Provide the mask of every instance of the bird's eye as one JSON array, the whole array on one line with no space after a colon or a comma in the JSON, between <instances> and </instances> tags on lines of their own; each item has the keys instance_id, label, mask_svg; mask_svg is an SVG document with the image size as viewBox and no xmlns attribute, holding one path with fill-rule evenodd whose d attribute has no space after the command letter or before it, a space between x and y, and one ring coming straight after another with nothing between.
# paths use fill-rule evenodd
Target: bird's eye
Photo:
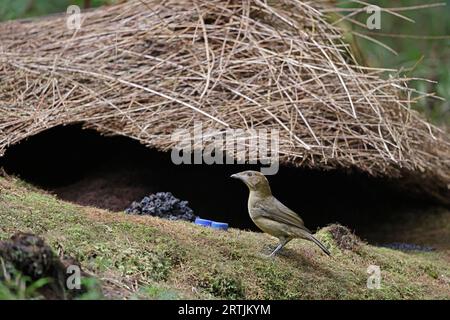
<instances>
[{"instance_id":1,"label":"bird's eye","mask_svg":"<svg viewBox=\"0 0 450 320\"><path fill-rule=\"evenodd\" d=\"M248 176L253 176L253 173L250 172L249 174L248 172Z\"/></svg>"}]
</instances>

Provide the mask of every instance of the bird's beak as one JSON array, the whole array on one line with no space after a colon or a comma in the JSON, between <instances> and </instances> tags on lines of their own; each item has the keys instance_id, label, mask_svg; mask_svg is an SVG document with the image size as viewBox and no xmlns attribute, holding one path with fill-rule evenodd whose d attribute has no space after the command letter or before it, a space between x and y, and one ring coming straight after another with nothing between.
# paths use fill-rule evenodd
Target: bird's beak
<instances>
[{"instance_id":1,"label":"bird's beak","mask_svg":"<svg viewBox=\"0 0 450 320\"><path fill-rule=\"evenodd\" d=\"M240 178L239 174L234 174L229 177L236 179L240 179Z\"/></svg>"}]
</instances>

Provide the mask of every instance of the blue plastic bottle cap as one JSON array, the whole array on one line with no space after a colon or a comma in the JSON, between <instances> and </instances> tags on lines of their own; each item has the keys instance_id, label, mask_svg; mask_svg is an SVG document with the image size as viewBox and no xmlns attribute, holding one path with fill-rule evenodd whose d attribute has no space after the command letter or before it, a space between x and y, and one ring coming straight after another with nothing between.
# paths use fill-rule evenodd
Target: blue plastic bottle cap
<instances>
[{"instance_id":1,"label":"blue plastic bottle cap","mask_svg":"<svg viewBox=\"0 0 450 320\"><path fill-rule=\"evenodd\" d=\"M195 224L207 227L210 227L212 223L212 221L211 220L203 219L197 217L195 220Z\"/></svg>"},{"instance_id":2,"label":"blue plastic bottle cap","mask_svg":"<svg viewBox=\"0 0 450 320\"><path fill-rule=\"evenodd\" d=\"M226 230L224 231L228 230L228 224L226 223L216 222L212 222L211 227L215 229Z\"/></svg>"}]
</instances>

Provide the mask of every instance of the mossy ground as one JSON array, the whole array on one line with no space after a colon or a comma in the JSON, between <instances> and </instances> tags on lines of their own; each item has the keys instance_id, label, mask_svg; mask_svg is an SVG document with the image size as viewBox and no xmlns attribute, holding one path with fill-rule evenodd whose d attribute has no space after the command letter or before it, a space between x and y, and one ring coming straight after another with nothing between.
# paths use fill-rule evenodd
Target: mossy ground
<instances>
[{"instance_id":1,"label":"mossy ground","mask_svg":"<svg viewBox=\"0 0 450 320\"><path fill-rule=\"evenodd\" d=\"M184 222L173 222L151 217L139 217L70 204L13 178L0 178L0 240L7 239L17 231L32 232L44 238L56 252L63 252L78 259L86 270L100 279L106 298L151 299L180 299L184 298L203 299L371 299L450 299L450 248L440 247L439 251L406 253L385 248L374 247L364 243L350 250L339 247L327 228L321 229L316 235L331 248L332 257L325 256L314 244L299 240L292 241L275 259L267 259L267 254L276 243L276 239L264 234L232 229L225 233ZM368 265L378 265L381 270L381 289L367 289Z\"/></svg>"}]
</instances>

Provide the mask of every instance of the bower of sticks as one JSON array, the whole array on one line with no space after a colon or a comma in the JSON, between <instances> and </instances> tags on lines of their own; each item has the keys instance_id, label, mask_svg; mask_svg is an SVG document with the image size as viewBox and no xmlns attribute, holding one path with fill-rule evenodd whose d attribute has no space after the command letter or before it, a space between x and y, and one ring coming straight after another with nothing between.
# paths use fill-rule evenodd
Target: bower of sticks
<instances>
[{"instance_id":1,"label":"bower of sticks","mask_svg":"<svg viewBox=\"0 0 450 320\"><path fill-rule=\"evenodd\" d=\"M401 178L411 188L448 202L450 175L450 142L446 132L430 124L413 109L413 104L424 96L407 87L410 80L394 70L368 68L357 64L347 43L343 42L342 31L328 22L322 11L327 6L325 1L199 0L147 0L130 2L85 12L81 16L81 29L70 28L67 16L61 15L37 19L0 23L0 155L23 140L55 127L78 124L104 135L123 136L131 138L150 148L166 152L175 146L171 136L177 129L192 129L195 123L201 123L204 129L223 131L230 129L275 129L279 131L281 164L320 170L352 170L375 177Z\"/></svg>"}]
</instances>

